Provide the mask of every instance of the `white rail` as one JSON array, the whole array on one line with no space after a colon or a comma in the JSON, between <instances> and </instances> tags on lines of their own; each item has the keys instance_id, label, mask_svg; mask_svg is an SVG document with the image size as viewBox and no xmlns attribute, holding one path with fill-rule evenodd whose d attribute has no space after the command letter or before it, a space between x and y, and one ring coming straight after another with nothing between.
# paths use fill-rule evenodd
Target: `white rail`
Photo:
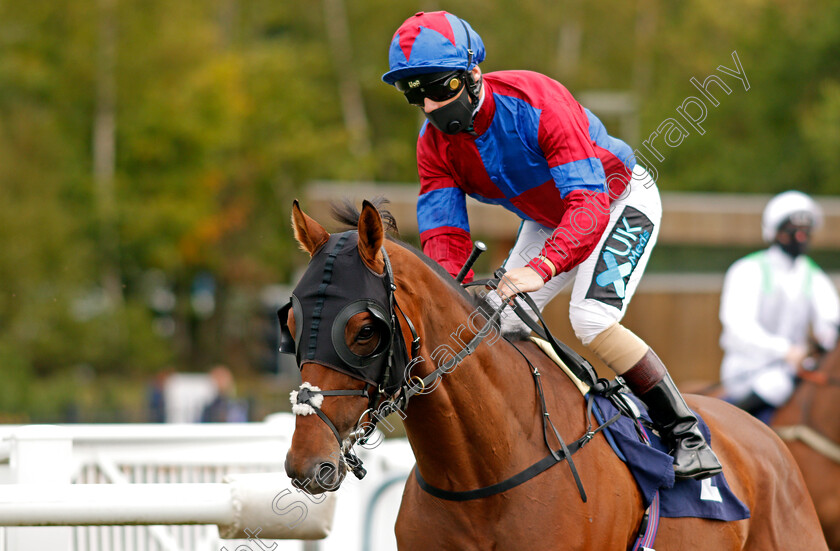
<instances>
[{"instance_id":1,"label":"white rail","mask_svg":"<svg viewBox=\"0 0 840 551\"><path fill-rule=\"evenodd\" d=\"M406 476L414 461L409 445L403 440L389 440L372 450L358 449L370 473L362 482L347 478L341 489L322 502L291 487L282 467L295 422L291 415L279 414L269 422L244 424L0 426L0 551L223 551L255 551L263 549L278 551L378 551L395 549L393 526L401 494L399 479Z\"/></svg>"},{"instance_id":2,"label":"white rail","mask_svg":"<svg viewBox=\"0 0 840 551\"><path fill-rule=\"evenodd\" d=\"M334 493L322 503L307 503L306 515L281 514L278 497L299 495L281 469L291 433L291 418L279 415L275 422L249 424L4 426L0 431L0 484L0 526L17 527L52 526L65 528L0 528L0 551L26 551L44 549L67 551L176 551L220 549L219 536L240 539L243 545L257 531L261 539L321 539L329 533L335 505ZM93 526L109 526L107 534L91 532ZM234 549L244 548L238 542L230 542Z\"/></svg>"},{"instance_id":3,"label":"white rail","mask_svg":"<svg viewBox=\"0 0 840 551\"><path fill-rule=\"evenodd\" d=\"M3 489L0 498L0 524L7 526L55 526L88 525L231 524L235 522L235 514L230 485L226 484L147 484L125 485L99 484L81 484L62 487L35 485L13 485Z\"/></svg>"},{"instance_id":4,"label":"white rail","mask_svg":"<svg viewBox=\"0 0 840 551\"><path fill-rule=\"evenodd\" d=\"M215 524L225 538L249 538L258 527L262 538L281 539L319 539L328 536L331 527L335 501L334 494L329 494L324 501L307 509L307 515L281 515L280 501L291 492L288 478L281 474L268 473L228 476L224 483L196 484L84 484L57 486L37 484L12 485L4 489L0 497L0 524L7 526L176 525Z\"/></svg>"}]
</instances>

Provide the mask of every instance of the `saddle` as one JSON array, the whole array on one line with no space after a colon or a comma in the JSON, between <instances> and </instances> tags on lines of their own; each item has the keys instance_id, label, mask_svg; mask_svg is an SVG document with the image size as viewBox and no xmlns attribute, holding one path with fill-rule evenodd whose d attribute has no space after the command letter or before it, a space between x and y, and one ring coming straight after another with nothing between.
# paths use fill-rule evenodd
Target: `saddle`
<instances>
[{"instance_id":1,"label":"saddle","mask_svg":"<svg viewBox=\"0 0 840 551\"><path fill-rule=\"evenodd\" d=\"M723 473L704 480L684 479L675 479L672 465L673 459L653 428L653 424L640 400L625 390L620 382L604 394L595 392L593 411L598 422L602 423L620 412L623 416L604 430L605 437L616 454L628 467L640 490L646 508L652 504L659 492L659 516L667 518L694 517L727 521L742 520L750 517L750 511L731 491ZM545 340L532 336L531 340L566 374L584 396L588 396L592 388L577 378L574 373L554 351L553 347ZM699 426L711 446L711 435L707 425L698 414Z\"/></svg>"},{"instance_id":2,"label":"saddle","mask_svg":"<svg viewBox=\"0 0 840 551\"><path fill-rule=\"evenodd\" d=\"M536 344L552 361L554 361L576 386L583 396L587 395L591 389L590 385L580 380L568 366L563 361L548 341L536 336L531 336L530 340Z\"/></svg>"}]
</instances>

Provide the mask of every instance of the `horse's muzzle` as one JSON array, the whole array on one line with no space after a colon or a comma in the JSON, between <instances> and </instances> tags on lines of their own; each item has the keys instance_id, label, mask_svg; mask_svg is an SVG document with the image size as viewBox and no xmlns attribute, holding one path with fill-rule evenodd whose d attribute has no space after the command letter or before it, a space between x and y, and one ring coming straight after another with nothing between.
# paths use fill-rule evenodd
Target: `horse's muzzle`
<instances>
[{"instance_id":1,"label":"horse's muzzle","mask_svg":"<svg viewBox=\"0 0 840 551\"><path fill-rule=\"evenodd\" d=\"M330 461L318 461L308 462L308 466L301 468L296 466L291 450L287 455L285 463L286 473L292 480L294 486L313 495L321 494L327 491L334 491L339 488L346 474L346 470L342 463Z\"/></svg>"}]
</instances>

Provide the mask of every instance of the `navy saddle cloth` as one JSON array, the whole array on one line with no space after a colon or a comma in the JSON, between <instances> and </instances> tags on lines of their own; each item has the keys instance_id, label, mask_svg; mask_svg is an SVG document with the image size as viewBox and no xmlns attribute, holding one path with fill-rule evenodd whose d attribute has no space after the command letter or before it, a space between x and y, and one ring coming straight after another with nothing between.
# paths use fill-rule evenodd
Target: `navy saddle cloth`
<instances>
[{"instance_id":1,"label":"navy saddle cloth","mask_svg":"<svg viewBox=\"0 0 840 551\"><path fill-rule=\"evenodd\" d=\"M645 507L649 506L658 489L660 496L660 517L694 517L731 521L750 518L750 511L731 491L723 473L701 481L690 479L675 479L672 458L658 436L649 430L645 430L651 442L650 446L640 441L634 420L624 416L604 430L607 439L620 458L626 463L642 493ZM616 415L619 410L606 398L596 395L594 411L600 424ZM648 414L636 397L624 394L625 398L632 398L643 419L650 421ZM710 432L704 421L700 419L699 425L708 443L712 445Z\"/></svg>"}]
</instances>

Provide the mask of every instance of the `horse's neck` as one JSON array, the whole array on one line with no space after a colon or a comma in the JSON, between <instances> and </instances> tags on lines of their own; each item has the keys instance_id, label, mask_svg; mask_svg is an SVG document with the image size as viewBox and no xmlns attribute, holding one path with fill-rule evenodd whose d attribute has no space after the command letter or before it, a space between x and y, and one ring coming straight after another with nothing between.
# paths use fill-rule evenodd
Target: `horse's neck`
<instances>
[{"instance_id":1,"label":"horse's neck","mask_svg":"<svg viewBox=\"0 0 840 551\"><path fill-rule=\"evenodd\" d=\"M430 392L413 398L406 412L405 426L422 474L433 485L461 488L487 485L498 481L499 472L507 472L509 466L536 461L546 451L542 433L542 415L529 366L515 347L502 338L490 344L495 335L490 335L479 347L451 372L443 375ZM445 311L425 312L423 318L424 348L422 353L427 374L458 352L474 333L469 330L469 313L451 314L456 305L443 306L441 302L436 302ZM569 418L577 418L552 409L552 418L564 425ZM570 431L560 426L561 433Z\"/></svg>"}]
</instances>

